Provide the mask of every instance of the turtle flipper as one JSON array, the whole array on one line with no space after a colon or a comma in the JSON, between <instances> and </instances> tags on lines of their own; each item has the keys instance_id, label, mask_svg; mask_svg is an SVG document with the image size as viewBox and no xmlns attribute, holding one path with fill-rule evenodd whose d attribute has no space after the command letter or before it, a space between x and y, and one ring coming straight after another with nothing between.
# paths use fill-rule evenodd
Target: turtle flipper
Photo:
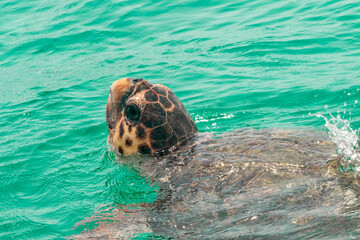
<instances>
[{"instance_id":1,"label":"turtle flipper","mask_svg":"<svg viewBox=\"0 0 360 240\"><path fill-rule=\"evenodd\" d=\"M86 225L89 223L94 223L99 226L89 230L85 226L85 230L79 234L70 236L68 239L132 239L137 236L141 234L151 234L152 230L150 226L147 221L151 204L138 204L140 205L119 206L110 211L105 214L101 214L101 216L93 216L86 219L76 225Z\"/></svg>"}]
</instances>

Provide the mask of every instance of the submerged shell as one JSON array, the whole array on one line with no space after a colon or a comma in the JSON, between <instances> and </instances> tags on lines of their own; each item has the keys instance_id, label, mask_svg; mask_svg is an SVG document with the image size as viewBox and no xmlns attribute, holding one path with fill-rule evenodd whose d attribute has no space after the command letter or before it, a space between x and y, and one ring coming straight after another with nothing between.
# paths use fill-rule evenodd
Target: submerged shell
<instances>
[{"instance_id":1,"label":"submerged shell","mask_svg":"<svg viewBox=\"0 0 360 240\"><path fill-rule=\"evenodd\" d=\"M225 133L215 138L204 133L181 150L161 158L141 157L134 157L132 163L127 157L127 163L139 169L141 174L148 177L159 186L158 197L154 204L142 205L130 210L126 207L117 207L113 212L113 222L104 224L77 237L121 237L128 238L140 233L150 233L154 236L160 236L178 239L224 239L245 237L258 239L267 238L292 238L342 236L346 232L357 232L357 217L345 218L350 210L358 209L358 185L353 175L342 174L337 171L338 161L334 144L322 132L280 130L260 130L246 129L232 133Z\"/></svg>"}]
</instances>

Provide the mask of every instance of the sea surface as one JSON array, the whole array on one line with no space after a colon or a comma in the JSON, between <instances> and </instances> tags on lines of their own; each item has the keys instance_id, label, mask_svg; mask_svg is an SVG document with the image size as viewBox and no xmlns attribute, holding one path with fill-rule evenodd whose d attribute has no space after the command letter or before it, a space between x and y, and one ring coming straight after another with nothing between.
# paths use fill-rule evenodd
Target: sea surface
<instances>
[{"instance_id":1,"label":"sea surface","mask_svg":"<svg viewBox=\"0 0 360 240\"><path fill-rule=\"evenodd\" d=\"M81 227L74 228L81 220L112 204L152 203L157 197L156 186L152 186L146 178L115 161L106 144L107 130L105 119L105 107L111 82L123 77L140 77L170 87L185 105L201 132L223 133L243 128L274 128L315 130L333 132L328 123L339 121L347 126L341 133L346 143L348 135L354 136L360 126L360 0L285 0L281 1L259 0L227 1L164 1L76 0L53 1L35 0L31 1L1 0L0 8L0 239L59 239L81 232Z\"/></svg>"}]
</instances>

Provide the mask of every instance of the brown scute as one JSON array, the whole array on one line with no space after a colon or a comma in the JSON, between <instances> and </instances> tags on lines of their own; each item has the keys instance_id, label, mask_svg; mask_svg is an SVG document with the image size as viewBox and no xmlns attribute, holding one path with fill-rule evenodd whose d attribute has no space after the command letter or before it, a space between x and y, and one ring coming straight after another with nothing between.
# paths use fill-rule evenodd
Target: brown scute
<instances>
[{"instance_id":1,"label":"brown scute","mask_svg":"<svg viewBox=\"0 0 360 240\"><path fill-rule=\"evenodd\" d=\"M159 86L154 86L153 89L154 90L159 94L165 96L167 95L167 91L163 88Z\"/></svg>"},{"instance_id":2,"label":"brown scute","mask_svg":"<svg viewBox=\"0 0 360 240\"><path fill-rule=\"evenodd\" d=\"M171 127L167 126L169 125L167 124L160 126L156 128L151 132L150 137L152 141L165 140L167 140L170 136L171 138L172 131Z\"/></svg>"},{"instance_id":3,"label":"brown scute","mask_svg":"<svg viewBox=\"0 0 360 240\"><path fill-rule=\"evenodd\" d=\"M172 125L173 131L178 138L180 138L186 135L186 133L183 127L182 126L181 122L177 120L174 120L172 123Z\"/></svg>"},{"instance_id":4,"label":"brown scute","mask_svg":"<svg viewBox=\"0 0 360 240\"><path fill-rule=\"evenodd\" d=\"M121 121L119 128L119 135L121 139L122 135L123 137L124 131L123 121Z\"/></svg>"},{"instance_id":5,"label":"brown scute","mask_svg":"<svg viewBox=\"0 0 360 240\"><path fill-rule=\"evenodd\" d=\"M172 104L170 102L167 97L161 96L160 97L160 103L166 108L171 108Z\"/></svg>"},{"instance_id":6,"label":"brown scute","mask_svg":"<svg viewBox=\"0 0 360 240\"><path fill-rule=\"evenodd\" d=\"M164 124L166 120L165 116L161 116L155 115L150 112L145 112L142 114L141 121L145 127L149 128L153 128L160 125Z\"/></svg>"},{"instance_id":7,"label":"brown scute","mask_svg":"<svg viewBox=\"0 0 360 240\"><path fill-rule=\"evenodd\" d=\"M164 116L166 116L166 113L162 106L158 103L150 103L146 105L144 109L144 112L149 112L155 115Z\"/></svg>"},{"instance_id":8,"label":"brown scute","mask_svg":"<svg viewBox=\"0 0 360 240\"><path fill-rule=\"evenodd\" d=\"M175 108L171 111L169 111L168 110L167 115L168 122L172 122L176 120L180 122L186 121L188 120L188 116L181 110L177 107L173 107Z\"/></svg>"},{"instance_id":9,"label":"brown scute","mask_svg":"<svg viewBox=\"0 0 360 240\"><path fill-rule=\"evenodd\" d=\"M118 152L121 154L123 154L123 150L121 146L118 147Z\"/></svg>"},{"instance_id":10,"label":"brown scute","mask_svg":"<svg viewBox=\"0 0 360 240\"><path fill-rule=\"evenodd\" d=\"M180 107L181 107L181 105L180 101L172 91L169 91L168 94L168 98L175 106Z\"/></svg>"},{"instance_id":11,"label":"brown scute","mask_svg":"<svg viewBox=\"0 0 360 240\"><path fill-rule=\"evenodd\" d=\"M139 125L137 128L137 136L139 139L143 139L145 137L146 133L144 129L144 128Z\"/></svg>"},{"instance_id":12,"label":"brown scute","mask_svg":"<svg viewBox=\"0 0 360 240\"><path fill-rule=\"evenodd\" d=\"M174 108L174 110L172 113L171 111L167 112L168 120L168 122L171 126L173 131L178 138L180 138L186 135L187 132L186 131L183 126L183 121L188 121L187 119L178 108Z\"/></svg>"},{"instance_id":13,"label":"brown scute","mask_svg":"<svg viewBox=\"0 0 360 240\"><path fill-rule=\"evenodd\" d=\"M151 102L157 102L158 100L158 95L153 92L155 91L149 90L147 92L146 91L144 96L146 100L146 101Z\"/></svg>"},{"instance_id":14,"label":"brown scute","mask_svg":"<svg viewBox=\"0 0 360 240\"><path fill-rule=\"evenodd\" d=\"M149 154L151 153L151 149L146 145L142 145L138 147L138 152L142 154Z\"/></svg>"},{"instance_id":15,"label":"brown scute","mask_svg":"<svg viewBox=\"0 0 360 240\"><path fill-rule=\"evenodd\" d=\"M125 143L127 147L128 145L130 147L132 144L132 140L128 138L127 138Z\"/></svg>"},{"instance_id":16,"label":"brown scute","mask_svg":"<svg viewBox=\"0 0 360 240\"><path fill-rule=\"evenodd\" d=\"M146 84L146 83L142 81L142 82L137 88L134 92L134 94L135 94L144 90L147 90L151 88Z\"/></svg>"}]
</instances>

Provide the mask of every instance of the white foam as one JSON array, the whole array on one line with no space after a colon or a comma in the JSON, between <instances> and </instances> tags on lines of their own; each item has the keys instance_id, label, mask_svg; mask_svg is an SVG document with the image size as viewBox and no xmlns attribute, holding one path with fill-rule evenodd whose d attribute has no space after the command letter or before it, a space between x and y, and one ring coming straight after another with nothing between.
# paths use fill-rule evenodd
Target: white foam
<instances>
[{"instance_id":1,"label":"white foam","mask_svg":"<svg viewBox=\"0 0 360 240\"><path fill-rule=\"evenodd\" d=\"M322 118L325 120L325 126L328 130L330 139L336 144L337 148L337 152L341 159L342 169L340 170L347 171L353 171L356 175L360 170L360 155L358 149L358 139L359 139L358 135L359 131L352 129L350 125L350 120L342 119L340 113L335 117L330 113L328 118L320 114L310 115Z\"/></svg>"}]
</instances>

